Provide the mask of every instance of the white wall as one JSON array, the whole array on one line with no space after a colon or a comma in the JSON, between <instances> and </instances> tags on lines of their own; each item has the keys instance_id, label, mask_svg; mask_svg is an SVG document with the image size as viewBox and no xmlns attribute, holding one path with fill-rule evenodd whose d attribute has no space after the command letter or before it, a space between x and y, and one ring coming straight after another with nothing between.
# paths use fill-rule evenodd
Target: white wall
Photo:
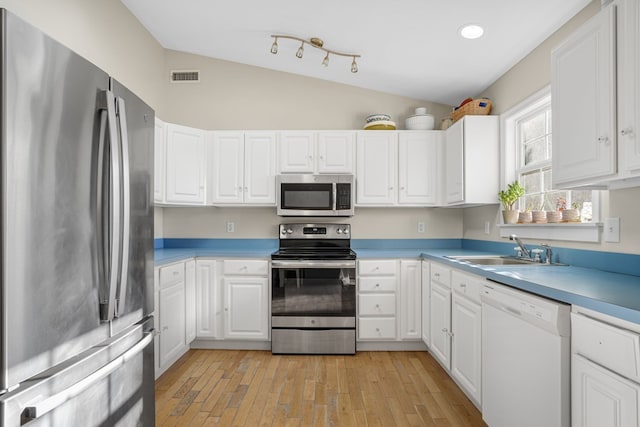
<instances>
[{"instance_id":1,"label":"white wall","mask_svg":"<svg viewBox=\"0 0 640 427\"><path fill-rule=\"evenodd\" d=\"M164 50L119 0L0 0L0 7L5 8L29 23L39 28L53 38L75 51L107 72L129 88L156 110L156 114L162 116L163 90L161 80L164 64Z\"/></svg>"},{"instance_id":2,"label":"white wall","mask_svg":"<svg viewBox=\"0 0 640 427\"><path fill-rule=\"evenodd\" d=\"M164 238L278 238L278 224L286 222L303 222L307 221L337 223L345 222L352 225L352 238L394 238L411 239L434 238L462 238L462 209L418 208L356 208L356 216L349 218L282 218L275 215L275 208L260 207L223 208L211 207L168 207L163 209ZM226 233L226 222L235 222L235 233ZM426 227L425 233L417 233L417 222L424 222Z\"/></svg>"}]
</instances>

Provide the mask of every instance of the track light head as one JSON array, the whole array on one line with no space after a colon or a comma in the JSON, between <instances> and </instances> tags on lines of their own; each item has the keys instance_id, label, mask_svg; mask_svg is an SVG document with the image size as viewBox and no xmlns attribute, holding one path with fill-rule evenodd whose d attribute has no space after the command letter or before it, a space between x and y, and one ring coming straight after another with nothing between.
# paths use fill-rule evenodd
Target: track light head
<instances>
[{"instance_id":1,"label":"track light head","mask_svg":"<svg viewBox=\"0 0 640 427\"><path fill-rule=\"evenodd\" d=\"M275 39L271 47L270 53L271 52L272 54L276 54L278 53L278 49L277 38L275 38Z\"/></svg>"},{"instance_id":2,"label":"track light head","mask_svg":"<svg viewBox=\"0 0 640 427\"><path fill-rule=\"evenodd\" d=\"M358 68L355 57L353 57L353 60L351 66L351 71L352 73L356 73L358 72Z\"/></svg>"},{"instance_id":3,"label":"track light head","mask_svg":"<svg viewBox=\"0 0 640 427\"><path fill-rule=\"evenodd\" d=\"M328 67L329 63L329 53L327 53L322 62L322 65L326 67Z\"/></svg>"},{"instance_id":4,"label":"track light head","mask_svg":"<svg viewBox=\"0 0 640 427\"><path fill-rule=\"evenodd\" d=\"M296 53L296 57L298 58L302 58L304 53L304 43L303 41L301 45L298 49Z\"/></svg>"}]
</instances>

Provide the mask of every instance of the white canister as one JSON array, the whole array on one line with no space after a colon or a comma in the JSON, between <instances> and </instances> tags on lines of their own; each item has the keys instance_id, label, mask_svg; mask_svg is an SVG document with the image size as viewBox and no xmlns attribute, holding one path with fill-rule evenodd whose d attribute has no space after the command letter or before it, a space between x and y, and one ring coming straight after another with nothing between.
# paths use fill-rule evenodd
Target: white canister
<instances>
[{"instance_id":1,"label":"white canister","mask_svg":"<svg viewBox=\"0 0 640 427\"><path fill-rule=\"evenodd\" d=\"M427 108L425 107L417 107L415 110L415 114L418 115L423 115L427 114Z\"/></svg>"}]
</instances>

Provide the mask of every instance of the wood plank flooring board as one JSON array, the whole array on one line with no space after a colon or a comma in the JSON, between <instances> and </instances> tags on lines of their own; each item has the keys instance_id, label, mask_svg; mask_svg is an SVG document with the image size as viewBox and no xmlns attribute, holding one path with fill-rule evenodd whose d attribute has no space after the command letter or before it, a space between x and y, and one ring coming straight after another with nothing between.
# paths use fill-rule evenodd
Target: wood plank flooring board
<instances>
[{"instance_id":1,"label":"wood plank flooring board","mask_svg":"<svg viewBox=\"0 0 640 427\"><path fill-rule=\"evenodd\" d=\"M156 381L156 425L161 426L335 426L379 426L383 427L406 426L437 426L484 427L480 413L435 360L427 352L360 352L353 356L331 356L273 355L268 351L190 350Z\"/></svg>"}]
</instances>

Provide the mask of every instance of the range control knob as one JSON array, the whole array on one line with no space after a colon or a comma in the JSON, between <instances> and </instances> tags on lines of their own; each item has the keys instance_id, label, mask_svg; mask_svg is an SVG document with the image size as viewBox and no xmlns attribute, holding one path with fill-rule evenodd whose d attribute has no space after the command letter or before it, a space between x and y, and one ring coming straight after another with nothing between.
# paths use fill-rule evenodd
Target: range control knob
<instances>
[{"instance_id":1,"label":"range control knob","mask_svg":"<svg viewBox=\"0 0 640 427\"><path fill-rule=\"evenodd\" d=\"M293 232L294 231L290 228L286 230L287 235L288 234L292 234Z\"/></svg>"},{"instance_id":2,"label":"range control knob","mask_svg":"<svg viewBox=\"0 0 640 427\"><path fill-rule=\"evenodd\" d=\"M336 230L337 234L342 234L343 230L342 232L342 229L339 228Z\"/></svg>"},{"instance_id":3,"label":"range control knob","mask_svg":"<svg viewBox=\"0 0 640 427\"><path fill-rule=\"evenodd\" d=\"M343 231L344 234L349 234L349 228L345 228Z\"/></svg>"},{"instance_id":4,"label":"range control knob","mask_svg":"<svg viewBox=\"0 0 640 427\"><path fill-rule=\"evenodd\" d=\"M286 235L287 231L286 233L286 229L282 228L281 230L281 234L284 235Z\"/></svg>"}]
</instances>

